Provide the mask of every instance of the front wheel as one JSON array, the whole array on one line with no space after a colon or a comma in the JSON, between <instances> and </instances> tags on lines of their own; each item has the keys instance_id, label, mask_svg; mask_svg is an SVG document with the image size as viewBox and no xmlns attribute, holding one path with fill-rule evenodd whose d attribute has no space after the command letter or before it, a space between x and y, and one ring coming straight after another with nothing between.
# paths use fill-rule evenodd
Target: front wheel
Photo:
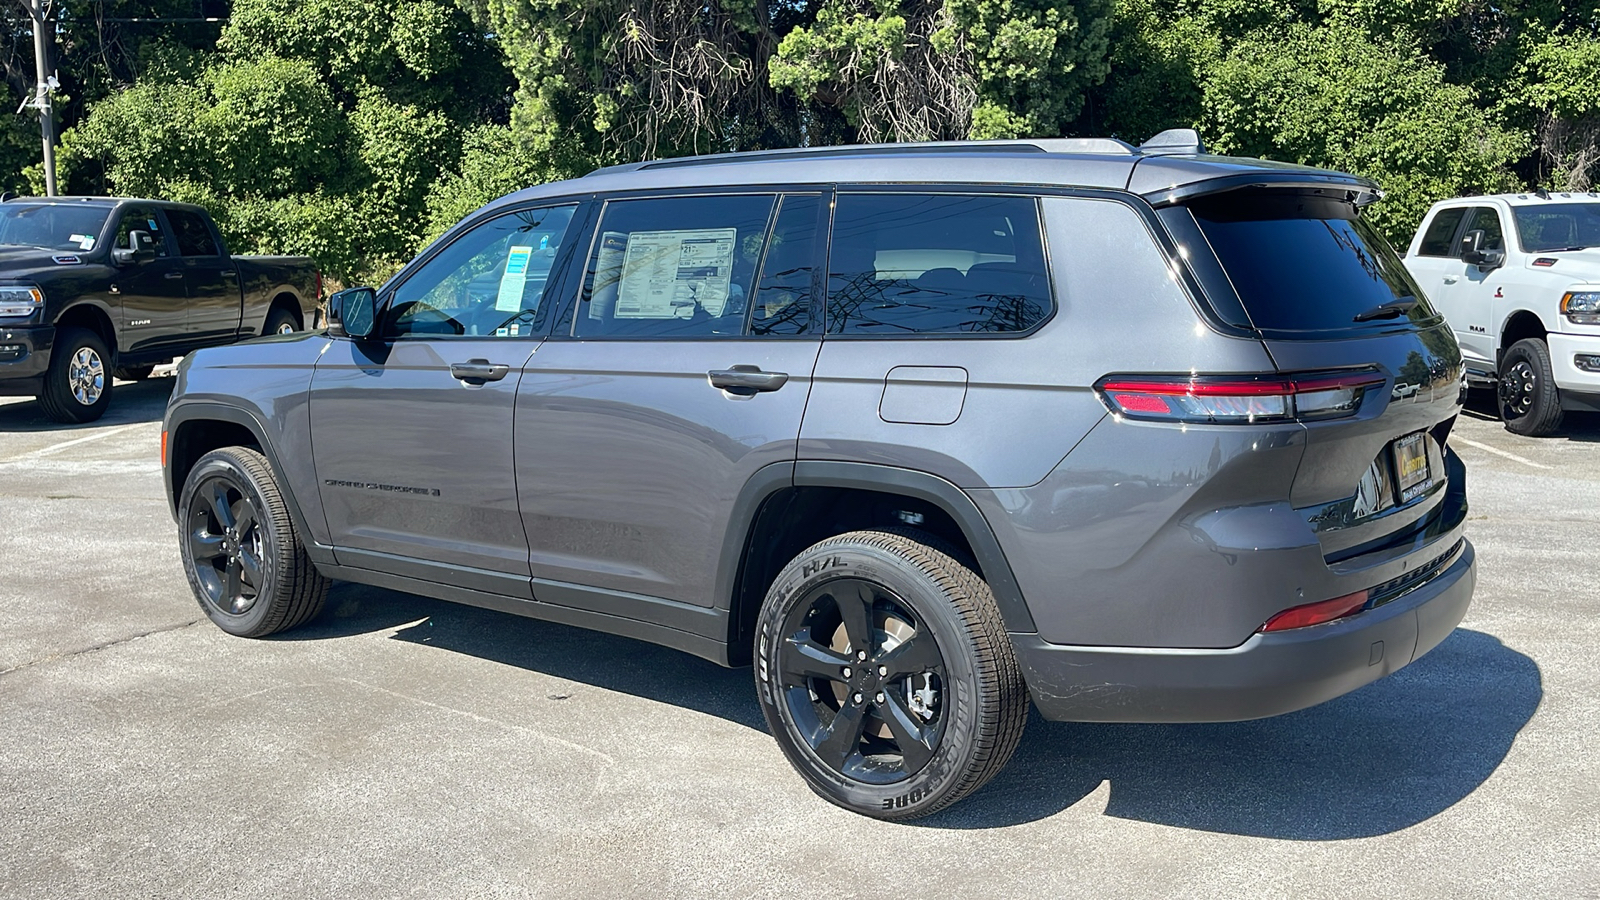
<instances>
[{"instance_id":1,"label":"front wheel","mask_svg":"<svg viewBox=\"0 0 1600 900\"><path fill-rule=\"evenodd\" d=\"M989 587L936 538L908 529L851 532L817 543L790 562L770 587L757 624L755 680L768 726L791 763L815 793L844 808L876 818L904 820L937 812L980 788L1003 768L1021 739L1029 700L1013 649Z\"/></svg>"},{"instance_id":2,"label":"front wheel","mask_svg":"<svg viewBox=\"0 0 1600 900\"><path fill-rule=\"evenodd\" d=\"M330 583L310 562L270 465L261 453L242 447L227 447L205 454L188 474L179 501L180 551L190 585L203 611L221 630L244 637L262 637L295 627L317 617L324 604Z\"/></svg>"},{"instance_id":3,"label":"front wheel","mask_svg":"<svg viewBox=\"0 0 1600 900\"><path fill-rule=\"evenodd\" d=\"M84 328L66 327L57 331L42 392L38 399L42 410L54 421L70 424L85 423L99 419L109 407L112 389L111 354L105 342L97 333Z\"/></svg>"},{"instance_id":4,"label":"front wheel","mask_svg":"<svg viewBox=\"0 0 1600 900\"><path fill-rule=\"evenodd\" d=\"M1547 344L1541 339L1524 339L1513 344L1502 357L1497 392L1499 412L1508 430L1518 434L1530 436L1547 436L1559 430L1563 415L1559 395L1553 379L1553 370Z\"/></svg>"}]
</instances>

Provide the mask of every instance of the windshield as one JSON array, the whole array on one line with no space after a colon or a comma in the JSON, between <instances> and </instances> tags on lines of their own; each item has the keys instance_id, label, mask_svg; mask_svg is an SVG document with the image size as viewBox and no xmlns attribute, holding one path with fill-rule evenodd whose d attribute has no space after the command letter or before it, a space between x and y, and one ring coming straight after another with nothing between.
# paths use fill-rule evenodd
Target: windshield
<instances>
[{"instance_id":1,"label":"windshield","mask_svg":"<svg viewBox=\"0 0 1600 900\"><path fill-rule=\"evenodd\" d=\"M20 203L13 201L0 204L0 245L27 246L59 251L84 252L93 250L101 240L110 210L103 206L78 204Z\"/></svg>"},{"instance_id":2,"label":"windshield","mask_svg":"<svg viewBox=\"0 0 1600 900\"><path fill-rule=\"evenodd\" d=\"M1524 252L1531 253L1581 249L1600 245L1600 203L1559 203L1513 207L1519 240Z\"/></svg>"},{"instance_id":3,"label":"windshield","mask_svg":"<svg viewBox=\"0 0 1600 900\"><path fill-rule=\"evenodd\" d=\"M1195 201L1189 205L1201 229L1218 256L1254 327L1267 332L1321 332L1368 327L1392 327L1395 321L1423 322L1436 314L1387 241L1359 217L1353 204L1322 196L1285 190L1229 192ZM1388 304L1400 308L1388 313L1381 309Z\"/></svg>"}]
</instances>

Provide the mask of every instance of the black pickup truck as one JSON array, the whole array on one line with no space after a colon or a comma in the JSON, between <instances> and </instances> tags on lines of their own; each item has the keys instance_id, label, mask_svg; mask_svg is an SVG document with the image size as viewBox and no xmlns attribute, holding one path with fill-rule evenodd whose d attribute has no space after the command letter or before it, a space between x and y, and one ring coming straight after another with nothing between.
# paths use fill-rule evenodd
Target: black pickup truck
<instances>
[{"instance_id":1,"label":"black pickup truck","mask_svg":"<svg viewBox=\"0 0 1600 900\"><path fill-rule=\"evenodd\" d=\"M109 405L113 376L136 380L148 376L155 365L202 347L229 344L260 335L296 331L312 324L321 291L321 276L312 260L304 257L230 256L210 216L198 206L142 199L71 197L43 199L14 199L0 203L0 396L37 396L44 412L57 422L76 423L97 420Z\"/></svg>"}]
</instances>

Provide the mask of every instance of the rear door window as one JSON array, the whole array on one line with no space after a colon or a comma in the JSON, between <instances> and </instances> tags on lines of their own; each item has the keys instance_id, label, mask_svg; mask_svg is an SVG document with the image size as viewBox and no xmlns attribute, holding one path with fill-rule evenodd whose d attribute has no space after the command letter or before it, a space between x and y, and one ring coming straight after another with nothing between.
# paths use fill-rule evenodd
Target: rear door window
<instances>
[{"instance_id":1,"label":"rear door window","mask_svg":"<svg viewBox=\"0 0 1600 900\"><path fill-rule=\"evenodd\" d=\"M1416 300L1407 315L1413 323L1435 319L1436 314L1387 241L1359 216L1353 204L1319 195L1283 190L1229 192L1193 201L1188 205L1256 329L1287 334L1393 328L1396 319L1376 319L1357 324L1355 317L1388 302Z\"/></svg>"},{"instance_id":2,"label":"rear door window","mask_svg":"<svg viewBox=\"0 0 1600 900\"><path fill-rule=\"evenodd\" d=\"M890 194L840 194L837 200L829 261L828 308L829 334L907 335L1023 332L1047 318L1052 302L1037 201L1029 197L894 193Z\"/></svg>"},{"instance_id":3,"label":"rear door window","mask_svg":"<svg viewBox=\"0 0 1600 900\"><path fill-rule=\"evenodd\" d=\"M1440 210L1430 224L1419 247L1418 255L1436 257L1456 257L1454 238L1467 211L1464 207Z\"/></svg>"},{"instance_id":4,"label":"rear door window","mask_svg":"<svg viewBox=\"0 0 1600 900\"><path fill-rule=\"evenodd\" d=\"M180 255L187 257L219 256L220 248L203 216L188 210L169 208L167 212L167 218L172 227Z\"/></svg>"}]
</instances>

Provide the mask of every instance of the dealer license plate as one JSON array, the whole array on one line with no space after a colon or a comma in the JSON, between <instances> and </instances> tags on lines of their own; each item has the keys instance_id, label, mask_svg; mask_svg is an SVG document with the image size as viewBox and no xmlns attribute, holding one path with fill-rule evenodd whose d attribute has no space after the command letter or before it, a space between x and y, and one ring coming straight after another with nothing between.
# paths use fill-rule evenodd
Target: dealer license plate
<instances>
[{"instance_id":1,"label":"dealer license plate","mask_svg":"<svg viewBox=\"0 0 1600 900\"><path fill-rule=\"evenodd\" d=\"M1400 504L1406 503L1425 493L1434 484L1425 433L1419 432L1396 440L1392 445L1398 494Z\"/></svg>"}]
</instances>

